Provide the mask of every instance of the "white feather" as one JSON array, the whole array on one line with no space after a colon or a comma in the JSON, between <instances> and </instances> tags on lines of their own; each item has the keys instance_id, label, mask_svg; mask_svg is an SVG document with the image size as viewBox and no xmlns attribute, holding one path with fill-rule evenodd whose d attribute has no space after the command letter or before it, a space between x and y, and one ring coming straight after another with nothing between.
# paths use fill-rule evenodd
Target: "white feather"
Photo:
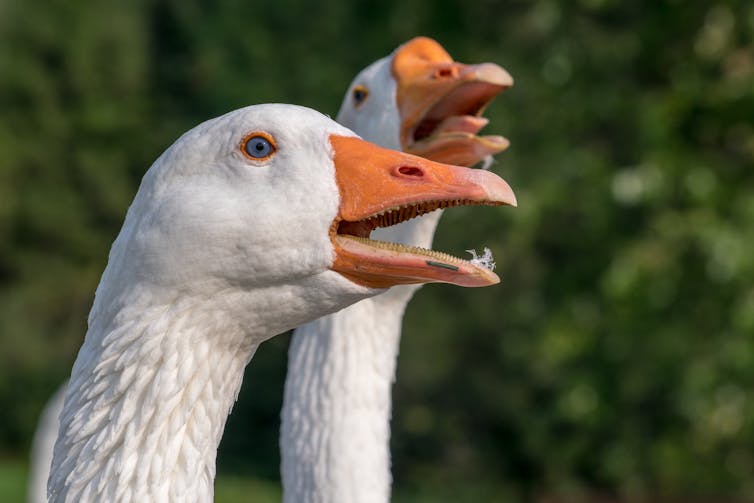
<instances>
[{"instance_id":1,"label":"white feather","mask_svg":"<svg viewBox=\"0 0 754 503\"><path fill-rule=\"evenodd\" d=\"M474 264L488 269L494 271L496 265L494 261L492 253L490 249L485 246L483 250L483 255L479 256L475 249L465 250L472 255L470 262Z\"/></svg>"}]
</instances>

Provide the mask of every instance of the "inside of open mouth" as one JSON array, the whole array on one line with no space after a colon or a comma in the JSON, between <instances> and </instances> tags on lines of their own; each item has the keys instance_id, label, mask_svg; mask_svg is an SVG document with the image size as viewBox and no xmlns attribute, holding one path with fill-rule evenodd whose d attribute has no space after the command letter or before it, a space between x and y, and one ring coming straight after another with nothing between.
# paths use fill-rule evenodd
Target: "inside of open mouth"
<instances>
[{"instance_id":1,"label":"inside of open mouth","mask_svg":"<svg viewBox=\"0 0 754 503\"><path fill-rule=\"evenodd\" d=\"M470 261L445 253L429 249L370 239L371 232L376 228L392 226L430 212L440 209L458 206L483 205L492 206L498 206L502 203L483 201L483 202L460 199L440 200L406 204L399 207L392 208L358 221L338 220L333 225L333 232L339 237L355 240L359 242L379 249L425 256L437 262L440 267L444 264L470 263Z\"/></svg>"},{"instance_id":2,"label":"inside of open mouth","mask_svg":"<svg viewBox=\"0 0 754 503\"><path fill-rule=\"evenodd\" d=\"M438 100L424 115L415 128L412 136L414 143L432 136L437 132L446 133L459 132L454 129L454 125L462 127L461 132L475 134L486 124L486 120L472 120L480 117L488 103L501 91L499 86L483 82L468 82L460 85ZM450 118L462 118L462 120L449 121ZM439 131L437 127L442 124L446 126ZM474 126L479 127L474 130Z\"/></svg>"}]
</instances>

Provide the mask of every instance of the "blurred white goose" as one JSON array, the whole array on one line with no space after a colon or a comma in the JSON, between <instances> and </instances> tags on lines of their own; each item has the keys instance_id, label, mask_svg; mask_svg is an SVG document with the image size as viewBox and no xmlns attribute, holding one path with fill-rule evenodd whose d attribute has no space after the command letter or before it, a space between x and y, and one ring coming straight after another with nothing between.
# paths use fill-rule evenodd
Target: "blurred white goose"
<instances>
[{"instance_id":1,"label":"blurred white goose","mask_svg":"<svg viewBox=\"0 0 754 503\"><path fill-rule=\"evenodd\" d=\"M47 503L47 485L54 446L59 430L59 417L63 407L65 392L67 382L59 387L48 401L43 410L38 421L34 435L30 453L29 475L27 482L27 503Z\"/></svg>"},{"instance_id":2,"label":"blurred white goose","mask_svg":"<svg viewBox=\"0 0 754 503\"><path fill-rule=\"evenodd\" d=\"M284 500L288 502L385 502L389 500L391 483L389 439L390 431L391 395L404 310L416 288L404 285L296 329L291 343L282 417L281 447ZM443 162L471 165L509 146L507 140L499 136L477 136L477 132L488 123L480 114L494 97L513 83L508 73L495 64L465 65L455 62L435 40L419 37L398 48L393 54L370 65L355 78L344 98L337 120L365 138L386 147L405 150ZM375 232L377 238L426 248L430 248L441 211ZM437 254L435 267L455 267L459 262Z\"/></svg>"},{"instance_id":3,"label":"blurred white goose","mask_svg":"<svg viewBox=\"0 0 754 503\"><path fill-rule=\"evenodd\" d=\"M240 388L244 368L261 342L279 333L379 292L376 288L409 282L446 281L461 284L492 284L499 280L492 272L464 261L452 269L434 267L427 253L395 245L381 245L368 239L372 230L444 204L509 204L515 199L508 185L496 175L437 163L381 148L357 138L352 132L313 110L287 105L259 105L238 110L196 126L165 151L146 173L112 249L89 316L89 329L75 363L67 389L48 487L50 502L153 501L212 501L216 452L228 414Z\"/></svg>"}]
</instances>

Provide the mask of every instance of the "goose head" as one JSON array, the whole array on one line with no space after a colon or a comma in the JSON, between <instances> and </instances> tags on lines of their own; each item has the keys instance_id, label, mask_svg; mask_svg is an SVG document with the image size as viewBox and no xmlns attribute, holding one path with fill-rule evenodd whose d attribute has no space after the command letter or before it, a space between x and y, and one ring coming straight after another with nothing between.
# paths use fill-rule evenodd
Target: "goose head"
<instances>
[{"instance_id":1,"label":"goose head","mask_svg":"<svg viewBox=\"0 0 754 503\"><path fill-rule=\"evenodd\" d=\"M243 307L245 297L261 291L288 304L290 312L269 314L275 320L247 321L250 325L265 323L279 332L378 292L374 290L399 284L441 281L470 286L488 285L499 281L492 271L442 254L369 240L371 230L386 227L438 208L463 204L496 205L516 203L509 185L492 173L446 165L375 146L318 112L291 105L272 104L247 107L206 122L187 132L161 155L146 174L111 252L110 260L97 292L95 309L118 304L107 299L130 288L143 297L144 285L151 296L181 295L210 297L221 292L236 291L240 301L231 303Z\"/></svg>"},{"instance_id":2,"label":"goose head","mask_svg":"<svg viewBox=\"0 0 754 503\"><path fill-rule=\"evenodd\" d=\"M507 148L510 142L502 136L477 134L489 122L482 115L487 105L501 92L513 85L513 79L504 69L493 63L469 65L454 61L441 45L430 38L417 37L397 48L390 56L380 59L360 72L352 82L343 100L337 120L366 138L385 146L442 162L465 166L470 166Z\"/></svg>"}]
</instances>

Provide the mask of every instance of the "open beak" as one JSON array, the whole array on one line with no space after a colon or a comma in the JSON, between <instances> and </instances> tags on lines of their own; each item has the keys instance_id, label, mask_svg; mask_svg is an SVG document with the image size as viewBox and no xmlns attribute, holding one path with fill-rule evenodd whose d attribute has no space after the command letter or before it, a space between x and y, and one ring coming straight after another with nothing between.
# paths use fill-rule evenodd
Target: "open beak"
<instances>
[{"instance_id":1,"label":"open beak","mask_svg":"<svg viewBox=\"0 0 754 503\"><path fill-rule=\"evenodd\" d=\"M339 212L331 227L330 234L335 253L332 269L361 285L377 288L383 288L400 284L443 282L472 287L492 285L499 282L497 275L483 266L436 251L368 239L371 231L378 227L387 227L438 209L464 205L516 205L515 195L509 185L501 178L490 172L442 164L412 155L382 148L358 138L332 135L330 141L334 150L334 162L340 197Z\"/></svg>"},{"instance_id":2,"label":"open beak","mask_svg":"<svg viewBox=\"0 0 754 503\"><path fill-rule=\"evenodd\" d=\"M490 63L467 65L455 62L437 42L425 37L418 37L401 46L393 56L392 72L397 84L397 99L401 122L400 140L403 151L441 162L471 167L486 157L500 152L508 147L509 143L504 137L495 135L482 136L476 135L489 121L481 116L487 105L502 91L513 85L513 78L500 66Z\"/></svg>"}]
</instances>

